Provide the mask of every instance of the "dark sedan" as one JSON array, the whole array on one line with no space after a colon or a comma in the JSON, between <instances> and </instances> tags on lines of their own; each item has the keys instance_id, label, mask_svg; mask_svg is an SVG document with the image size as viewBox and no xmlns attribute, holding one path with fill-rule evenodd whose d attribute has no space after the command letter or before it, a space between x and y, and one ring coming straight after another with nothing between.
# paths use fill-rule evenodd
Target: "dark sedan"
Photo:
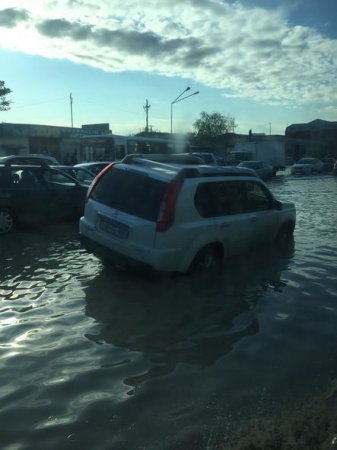
<instances>
[{"instance_id":1,"label":"dark sedan","mask_svg":"<svg viewBox=\"0 0 337 450\"><path fill-rule=\"evenodd\" d=\"M87 186L81 184L74 178L54 168L46 166L27 166L7 165L0 165L0 234L4 234L10 231L18 224L35 225L41 225L58 221L76 219L80 217L83 211L85 198L87 190Z\"/></svg>"}]
</instances>

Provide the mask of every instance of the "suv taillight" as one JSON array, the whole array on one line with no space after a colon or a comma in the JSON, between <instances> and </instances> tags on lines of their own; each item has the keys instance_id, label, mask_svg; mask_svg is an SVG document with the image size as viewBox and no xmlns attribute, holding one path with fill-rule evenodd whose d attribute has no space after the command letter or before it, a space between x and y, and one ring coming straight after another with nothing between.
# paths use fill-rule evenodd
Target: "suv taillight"
<instances>
[{"instance_id":1,"label":"suv taillight","mask_svg":"<svg viewBox=\"0 0 337 450\"><path fill-rule=\"evenodd\" d=\"M174 222L174 216L176 200L180 190L183 183L183 177L178 177L170 182L162 200L160 206L156 224L156 230L160 232L166 231Z\"/></svg>"},{"instance_id":2,"label":"suv taillight","mask_svg":"<svg viewBox=\"0 0 337 450\"><path fill-rule=\"evenodd\" d=\"M109 164L100 171L94 179L90 185L87 192L85 200L86 202L90 197L92 192L95 187L104 174L109 171L116 162L111 162L113 163Z\"/></svg>"}]
</instances>

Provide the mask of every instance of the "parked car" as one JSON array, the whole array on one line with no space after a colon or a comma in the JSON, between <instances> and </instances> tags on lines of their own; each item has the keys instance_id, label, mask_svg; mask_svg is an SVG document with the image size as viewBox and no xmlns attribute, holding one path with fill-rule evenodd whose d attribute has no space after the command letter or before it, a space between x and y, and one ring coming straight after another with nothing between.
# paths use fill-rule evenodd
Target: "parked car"
<instances>
[{"instance_id":1,"label":"parked car","mask_svg":"<svg viewBox=\"0 0 337 450\"><path fill-rule=\"evenodd\" d=\"M26 155L11 155L0 157L0 164L6 164L6 163L22 165L38 164L55 165L59 165L57 159L51 156L42 154L28 154Z\"/></svg>"},{"instance_id":2,"label":"parked car","mask_svg":"<svg viewBox=\"0 0 337 450\"><path fill-rule=\"evenodd\" d=\"M205 270L219 263L226 257L247 251L256 246L264 246L270 243L292 235L295 226L296 216L294 204L277 201L261 179L250 169L240 167L227 167L185 164L180 164L175 154L175 161L166 163L151 160L152 156L144 157L130 155L121 161L108 166L97 177L89 189L83 216L80 220L79 229L80 240L86 249L105 261L111 261L126 265L141 264L159 271L186 272L197 270Z\"/></svg>"},{"instance_id":3,"label":"parked car","mask_svg":"<svg viewBox=\"0 0 337 450\"><path fill-rule=\"evenodd\" d=\"M218 165L222 166L226 166L227 165L225 157L217 156L216 155L216 160Z\"/></svg>"},{"instance_id":4,"label":"parked car","mask_svg":"<svg viewBox=\"0 0 337 450\"><path fill-rule=\"evenodd\" d=\"M250 169L254 170L259 177L264 180L270 179L273 175L273 170L272 166L269 165L263 161L255 161L251 160L253 161L243 161L238 164L238 167L250 168Z\"/></svg>"},{"instance_id":5,"label":"parked car","mask_svg":"<svg viewBox=\"0 0 337 450\"><path fill-rule=\"evenodd\" d=\"M0 165L0 234L4 234L10 232L17 224L36 225L40 225L61 220L75 219L80 217L83 212L85 197L88 187L81 184L74 178L54 168L44 165L11 165L7 163L6 165Z\"/></svg>"},{"instance_id":6,"label":"parked car","mask_svg":"<svg viewBox=\"0 0 337 450\"><path fill-rule=\"evenodd\" d=\"M204 163L208 165L212 165L217 166L218 164L219 166L218 161L213 153L209 152L192 152L191 155L200 157L204 162Z\"/></svg>"},{"instance_id":7,"label":"parked car","mask_svg":"<svg viewBox=\"0 0 337 450\"><path fill-rule=\"evenodd\" d=\"M50 166L56 168L61 171L75 178L82 184L89 186L96 176L91 171L84 167L77 167L69 165L61 165L57 166Z\"/></svg>"},{"instance_id":8,"label":"parked car","mask_svg":"<svg viewBox=\"0 0 337 450\"><path fill-rule=\"evenodd\" d=\"M318 173L322 172L323 168L323 163L318 158L304 157L306 158L302 158L297 162L291 166L291 174L310 175L308 174Z\"/></svg>"},{"instance_id":9,"label":"parked car","mask_svg":"<svg viewBox=\"0 0 337 450\"><path fill-rule=\"evenodd\" d=\"M336 159L335 159L331 157L325 157L327 158L322 158L321 161L323 164L323 168L321 169L325 172L331 172L334 168L335 162L336 164Z\"/></svg>"},{"instance_id":10,"label":"parked car","mask_svg":"<svg viewBox=\"0 0 337 450\"><path fill-rule=\"evenodd\" d=\"M111 161L97 161L95 162L87 162L76 164L72 167L79 168L84 168L88 170L94 175L96 176L98 173L108 165L111 164Z\"/></svg>"}]
</instances>

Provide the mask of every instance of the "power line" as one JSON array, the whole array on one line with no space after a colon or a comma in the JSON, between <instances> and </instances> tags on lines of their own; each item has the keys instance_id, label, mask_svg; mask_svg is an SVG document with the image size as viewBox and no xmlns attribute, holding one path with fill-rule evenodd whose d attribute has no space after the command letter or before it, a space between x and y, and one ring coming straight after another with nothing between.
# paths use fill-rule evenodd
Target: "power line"
<instances>
[{"instance_id":1,"label":"power line","mask_svg":"<svg viewBox=\"0 0 337 450\"><path fill-rule=\"evenodd\" d=\"M32 103L24 104L17 104L14 102L13 101L13 106L11 106L11 110L15 109L26 108L36 106L42 104L51 103L60 102L65 100L65 98L60 98L58 99L41 101Z\"/></svg>"}]
</instances>

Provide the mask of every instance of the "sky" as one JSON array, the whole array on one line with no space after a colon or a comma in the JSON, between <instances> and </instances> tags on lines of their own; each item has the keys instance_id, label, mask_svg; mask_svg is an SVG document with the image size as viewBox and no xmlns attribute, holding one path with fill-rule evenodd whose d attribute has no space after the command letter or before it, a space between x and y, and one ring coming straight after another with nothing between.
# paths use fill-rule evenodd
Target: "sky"
<instances>
[{"instance_id":1,"label":"sky","mask_svg":"<svg viewBox=\"0 0 337 450\"><path fill-rule=\"evenodd\" d=\"M10 111L0 112L0 122L82 127L83 124L108 123L113 133L129 135L142 131L146 124L146 105L148 101L148 125L155 131L170 132L171 118L173 132L192 132L194 123L203 111L210 113L217 112L235 119L237 133L249 133L284 134L286 127L294 123L306 123L316 119L337 121L337 0L80 0L0 0L0 78L12 92L7 98L12 101ZM174 100L189 87L178 101Z\"/></svg>"}]
</instances>

